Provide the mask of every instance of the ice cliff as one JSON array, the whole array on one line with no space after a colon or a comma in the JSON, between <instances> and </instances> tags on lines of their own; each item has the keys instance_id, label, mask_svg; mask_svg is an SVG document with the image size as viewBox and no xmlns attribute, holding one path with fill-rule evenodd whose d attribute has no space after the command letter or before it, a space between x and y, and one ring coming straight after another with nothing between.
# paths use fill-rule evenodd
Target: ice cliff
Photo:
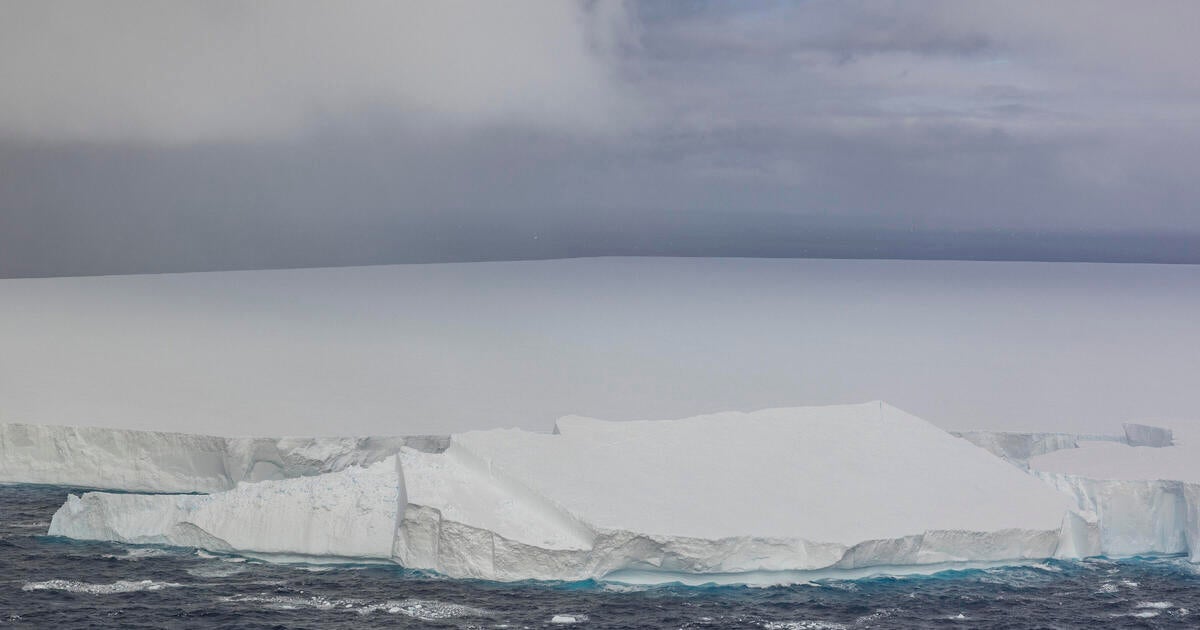
<instances>
[{"instance_id":1,"label":"ice cliff","mask_svg":"<svg viewBox=\"0 0 1200 630\"><path fill-rule=\"evenodd\" d=\"M609 422L577 417L560 418L552 434L512 429L467 432L431 441L367 440L359 452L352 441L259 441L260 455L246 456L242 442L164 434L175 454L154 464L154 483L183 485L193 469L216 490L210 495L143 495L94 492L70 498L54 516L49 533L77 538L188 546L276 558L366 558L462 577L497 580L794 581L827 575L1088 556L1185 553L1200 558L1200 477L1191 448L1156 426L1127 425L1125 437L998 433L964 440L884 403L713 414L680 420ZM99 467L109 478L130 484L138 464ZM183 456L189 438L206 447L204 458ZM254 468L292 478L255 480ZM271 469L250 462L272 461Z\"/></svg>"},{"instance_id":2,"label":"ice cliff","mask_svg":"<svg viewBox=\"0 0 1200 630\"><path fill-rule=\"evenodd\" d=\"M340 471L315 476L240 484L231 490L204 495L86 493L81 497L72 495L53 517L48 533L81 539L97 539L142 544L160 544L193 547L222 552L241 552L297 558L341 558L390 559L401 495L395 457L364 467L351 466Z\"/></svg>"},{"instance_id":3,"label":"ice cliff","mask_svg":"<svg viewBox=\"0 0 1200 630\"><path fill-rule=\"evenodd\" d=\"M1110 442L1133 446L1165 447L1173 445L1173 435L1170 429L1135 423L1124 423L1122 435L1060 433L1050 432L964 431L951 433L977 445L1000 457L1022 465L1026 465L1031 458L1061 450L1080 448L1096 442Z\"/></svg>"},{"instance_id":4,"label":"ice cliff","mask_svg":"<svg viewBox=\"0 0 1200 630\"><path fill-rule=\"evenodd\" d=\"M1058 451L1031 458L1028 464L1033 474L1073 497L1088 529L1088 546L1083 555L1127 556L1165 554L1187 554L1193 562L1200 562L1200 436L1186 435L1177 442L1171 430L1140 424L1126 424L1126 433L1129 438L1125 443L1092 443L1076 449Z\"/></svg>"},{"instance_id":5,"label":"ice cliff","mask_svg":"<svg viewBox=\"0 0 1200 630\"><path fill-rule=\"evenodd\" d=\"M0 482L47 484L143 492L215 492L229 489L240 483L322 474L373 463L388 458L404 446L432 451L445 449L449 437L427 436L346 438L238 438L87 427L50 426L9 423L0 425Z\"/></svg>"}]
</instances>

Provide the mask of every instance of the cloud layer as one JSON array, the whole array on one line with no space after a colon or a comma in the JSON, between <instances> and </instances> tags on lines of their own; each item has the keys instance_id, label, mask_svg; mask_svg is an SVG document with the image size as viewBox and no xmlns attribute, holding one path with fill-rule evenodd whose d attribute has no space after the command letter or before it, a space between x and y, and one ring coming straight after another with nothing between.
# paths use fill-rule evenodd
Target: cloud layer
<instances>
[{"instance_id":1,"label":"cloud layer","mask_svg":"<svg viewBox=\"0 0 1200 630\"><path fill-rule=\"evenodd\" d=\"M169 142L242 141L293 136L331 120L369 116L413 120L422 124L449 122L474 124L535 122L540 125L604 130L629 114L608 62L627 25L618 4L585 5L545 0L509 3L481 3L456 0L426 2L283 0L221 0L201 3L173 0L112 0L82 3L65 0L16 0L5 5L6 20L0 21L0 82L10 87L0 109L0 129L11 135L67 141Z\"/></svg>"},{"instance_id":2,"label":"cloud layer","mask_svg":"<svg viewBox=\"0 0 1200 630\"><path fill-rule=\"evenodd\" d=\"M879 256L1200 260L1200 87L1200 41L1188 31L1200 18L1196 2L914 2L505 2L179 2L119 0L85 3L16 0L7 4L0 29L0 276L598 255Z\"/></svg>"}]
</instances>

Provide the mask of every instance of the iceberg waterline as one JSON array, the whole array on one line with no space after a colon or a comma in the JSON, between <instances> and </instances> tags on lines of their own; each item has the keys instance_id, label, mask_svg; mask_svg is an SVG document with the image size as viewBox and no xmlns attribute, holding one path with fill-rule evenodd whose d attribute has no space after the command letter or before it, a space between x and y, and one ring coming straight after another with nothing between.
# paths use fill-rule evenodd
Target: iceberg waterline
<instances>
[{"instance_id":1,"label":"iceberg waterline","mask_svg":"<svg viewBox=\"0 0 1200 630\"><path fill-rule=\"evenodd\" d=\"M881 403L781 409L652 422L607 422L578 418L560 419L554 435L515 430L479 431L455 435L421 451L404 445L400 437L365 443L396 446L392 454L331 449L337 456L320 459L329 471L283 479L245 480L207 495L146 495L94 492L70 498L55 515L48 533L76 538L177 545L272 558L338 558L386 560L451 576L499 580L623 579L679 581L687 576L718 581L798 581L809 575L904 567L943 567L957 563L1013 563L1049 558L1191 552L1198 518L1189 493L1077 482L1021 468L904 412ZM177 486L185 473L157 477ZM1156 506L1153 518L1136 515L1148 505Z\"/></svg>"}]
</instances>

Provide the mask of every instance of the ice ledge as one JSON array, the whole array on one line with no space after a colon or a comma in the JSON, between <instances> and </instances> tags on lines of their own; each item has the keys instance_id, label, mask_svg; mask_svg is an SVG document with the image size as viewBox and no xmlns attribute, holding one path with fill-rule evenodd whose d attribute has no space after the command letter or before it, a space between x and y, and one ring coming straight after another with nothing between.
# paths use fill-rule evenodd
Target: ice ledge
<instances>
[{"instance_id":1,"label":"ice ledge","mask_svg":"<svg viewBox=\"0 0 1200 630\"><path fill-rule=\"evenodd\" d=\"M1129 446L1168 447L1174 444L1172 429L1134 423L1124 423L1122 435L1110 434L1086 434L1055 432L959 431L950 433L987 450L997 456L1020 465L1025 465L1032 458L1061 450L1080 448L1088 443L1107 442L1122 444Z\"/></svg>"}]
</instances>

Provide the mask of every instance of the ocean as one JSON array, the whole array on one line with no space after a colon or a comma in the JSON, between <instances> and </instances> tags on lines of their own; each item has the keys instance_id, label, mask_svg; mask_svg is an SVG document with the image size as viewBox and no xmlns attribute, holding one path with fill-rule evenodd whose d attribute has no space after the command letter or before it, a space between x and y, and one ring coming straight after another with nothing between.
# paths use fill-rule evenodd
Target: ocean
<instances>
[{"instance_id":1,"label":"ocean","mask_svg":"<svg viewBox=\"0 0 1200 630\"><path fill-rule=\"evenodd\" d=\"M74 541L45 535L51 516L72 489L46 486L0 485L0 628L509 628L754 628L770 630L862 628L1185 628L1200 625L1200 570L1180 557L1046 562L1017 567L945 571L933 575L820 581L808 584L770 587L633 586L605 583L498 583L447 579L390 565L282 565L188 549Z\"/></svg>"}]
</instances>

